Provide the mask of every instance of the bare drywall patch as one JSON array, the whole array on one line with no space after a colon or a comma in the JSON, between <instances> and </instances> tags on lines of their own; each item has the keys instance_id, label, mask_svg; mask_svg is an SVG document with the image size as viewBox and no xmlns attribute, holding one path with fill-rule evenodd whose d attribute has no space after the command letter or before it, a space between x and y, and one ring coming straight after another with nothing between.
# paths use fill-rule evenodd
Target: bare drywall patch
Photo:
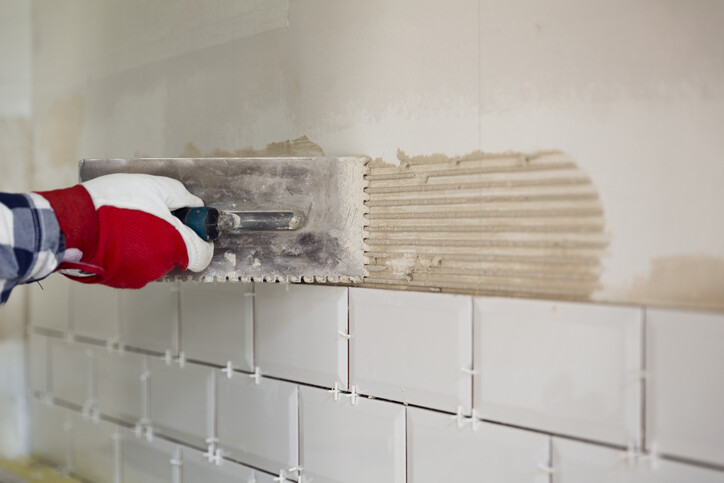
<instances>
[{"instance_id":1,"label":"bare drywall patch","mask_svg":"<svg viewBox=\"0 0 724 483\"><path fill-rule=\"evenodd\" d=\"M56 99L42 118L38 127L39 145L47 154L50 164L57 167L67 167L69 162L75 162L79 157L79 149L84 120L84 99L79 93L71 96Z\"/></svg>"},{"instance_id":2,"label":"bare drywall patch","mask_svg":"<svg viewBox=\"0 0 724 483\"><path fill-rule=\"evenodd\" d=\"M366 286L480 294L587 299L599 286L600 262L608 244L603 209L596 188L588 177L569 156L559 152L489 154L478 152L456 157L440 154L410 157L400 150L398 166L378 160L371 162L368 177L368 267L369 275L364 282Z\"/></svg>"},{"instance_id":3,"label":"bare drywall patch","mask_svg":"<svg viewBox=\"0 0 724 483\"><path fill-rule=\"evenodd\" d=\"M248 147L232 151L219 149L214 149L206 153L202 153L200 149L191 142L187 143L181 157L192 157L196 158L201 157L288 157L297 156L301 157L314 156L324 156L324 152L320 146L312 141L306 136L302 136L295 139L278 142L270 143L263 149L256 149L252 147Z\"/></svg>"},{"instance_id":4,"label":"bare drywall patch","mask_svg":"<svg viewBox=\"0 0 724 483\"><path fill-rule=\"evenodd\" d=\"M638 278L633 285L628 297L630 301L655 305L700 308L724 309L724 260L716 257L688 255L675 255L653 259L650 270L647 275Z\"/></svg>"}]
</instances>

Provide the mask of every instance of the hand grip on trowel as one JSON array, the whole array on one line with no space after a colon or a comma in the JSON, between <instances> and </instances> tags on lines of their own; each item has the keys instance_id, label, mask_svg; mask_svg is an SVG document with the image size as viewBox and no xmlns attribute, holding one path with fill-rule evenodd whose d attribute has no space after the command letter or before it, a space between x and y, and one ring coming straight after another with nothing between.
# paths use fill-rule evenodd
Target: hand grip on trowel
<instances>
[{"instance_id":1,"label":"hand grip on trowel","mask_svg":"<svg viewBox=\"0 0 724 483\"><path fill-rule=\"evenodd\" d=\"M193 230L198 236L207 241L213 241L223 234L232 234L247 231L274 231L295 230L302 226L304 220L302 216L292 211L224 211L211 207L194 207L192 208L183 208L172 211L172 214Z\"/></svg>"}]
</instances>

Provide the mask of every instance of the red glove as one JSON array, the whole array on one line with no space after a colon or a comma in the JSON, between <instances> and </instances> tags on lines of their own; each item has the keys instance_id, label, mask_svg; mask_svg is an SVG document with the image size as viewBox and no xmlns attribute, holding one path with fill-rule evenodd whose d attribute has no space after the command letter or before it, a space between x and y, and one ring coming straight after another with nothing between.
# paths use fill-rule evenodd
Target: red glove
<instances>
[{"instance_id":1,"label":"red glove","mask_svg":"<svg viewBox=\"0 0 724 483\"><path fill-rule=\"evenodd\" d=\"M85 283L99 283L118 288L141 288L151 281L157 280L176 267L197 271L203 270L210 262L213 252L213 244L204 241L169 212L182 207L203 206L203 201L187 191L181 182L169 178L140 174L113 174L97 178L71 188L38 193L49 201L55 213L66 242L66 249L63 261L58 269L70 278Z\"/></svg>"}]
</instances>

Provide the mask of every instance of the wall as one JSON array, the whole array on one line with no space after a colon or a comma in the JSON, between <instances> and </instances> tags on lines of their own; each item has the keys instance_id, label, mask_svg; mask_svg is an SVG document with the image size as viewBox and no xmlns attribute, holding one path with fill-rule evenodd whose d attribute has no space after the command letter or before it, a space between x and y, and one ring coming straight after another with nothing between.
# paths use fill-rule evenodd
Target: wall
<instances>
[{"instance_id":1,"label":"wall","mask_svg":"<svg viewBox=\"0 0 724 483\"><path fill-rule=\"evenodd\" d=\"M722 44L718 27L724 15L720 3L624 2L592 4L555 0L542 3L465 0L450 2L247 2L37 1L32 3L33 55L31 187L38 189L74 183L79 157L227 155L306 136L328 155L366 154L383 170L406 169L426 155L483 162L487 153L524 153L515 162L529 163L537 152L560 151L596 196L597 250L584 290L572 293L585 304L338 287L156 284L141 292L117 292L71 285L54 276L30 294L30 368L33 393L34 453L100 481L223 480L220 471L263 482L284 471L284 478L323 481L432 481L489 478L500 481L653 481L722 481L722 393L712 383L722 377L721 315L678 311L685 308L722 310L724 269L721 226L716 222L724 171L717 155L722 149ZM484 264L477 269L492 278L479 288L520 281ZM513 246L500 252L472 251L475 256L520 256ZM534 250L542 238L526 233L513 237ZM570 251L548 233L548 244L569 255ZM526 209L543 210L557 207L533 202ZM413 279L427 267L411 266ZM535 295L560 300L561 292ZM481 183L475 195L491 194ZM488 236L507 243L509 234Z\"/></svg>"},{"instance_id":2,"label":"wall","mask_svg":"<svg viewBox=\"0 0 724 483\"><path fill-rule=\"evenodd\" d=\"M20 0L0 0L0 91L0 192L22 192L29 188L29 170L32 154L31 123L32 106L31 87L31 26L30 3ZM23 429L28 423L21 396L25 391L25 379L23 349L23 329L26 316L26 291L24 287L16 292L11 301L0 310L0 367L4 368L0 374L0 454L14 455L26 448L28 443Z\"/></svg>"}]
</instances>

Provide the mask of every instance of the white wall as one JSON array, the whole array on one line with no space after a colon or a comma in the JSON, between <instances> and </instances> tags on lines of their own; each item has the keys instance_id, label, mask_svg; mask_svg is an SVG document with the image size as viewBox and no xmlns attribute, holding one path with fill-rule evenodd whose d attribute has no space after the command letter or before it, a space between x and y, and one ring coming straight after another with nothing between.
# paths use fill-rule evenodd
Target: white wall
<instances>
[{"instance_id":1,"label":"white wall","mask_svg":"<svg viewBox=\"0 0 724 483\"><path fill-rule=\"evenodd\" d=\"M0 0L0 191L21 192L28 189L28 176L31 158L31 108L32 104L31 89L31 35L30 2L19 0ZM28 424L21 396L24 392L23 326L25 318L26 292L21 287L9 303L0 310L0 367L4 368L0 374L0 454L14 455L23 450L27 443L23 428Z\"/></svg>"}]
</instances>

